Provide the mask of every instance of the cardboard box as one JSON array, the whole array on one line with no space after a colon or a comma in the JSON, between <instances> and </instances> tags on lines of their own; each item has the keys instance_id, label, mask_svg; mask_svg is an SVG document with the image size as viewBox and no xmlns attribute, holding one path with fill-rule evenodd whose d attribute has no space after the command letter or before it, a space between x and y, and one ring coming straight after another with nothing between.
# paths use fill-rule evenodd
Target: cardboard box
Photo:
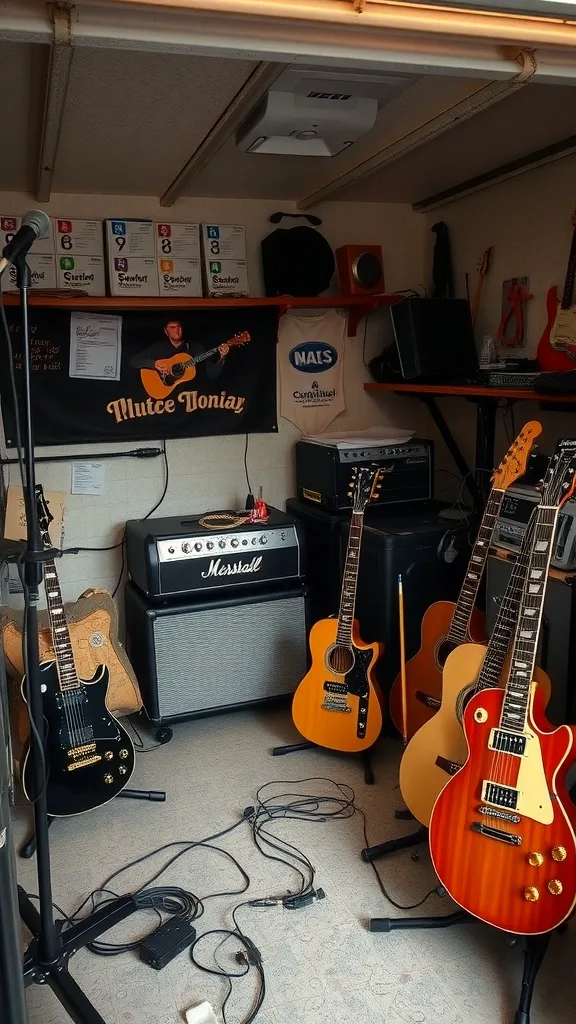
<instances>
[{"instance_id":1,"label":"cardboard box","mask_svg":"<svg viewBox=\"0 0 576 1024\"><path fill-rule=\"evenodd\" d=\"M199 297L203 295L201 264L199 258L194 259L172 258L161 258L157 260L158 268L159 296L170 296Z\"/></svg>"},{"instance_id":2,"label":"cardboard box","mask_svg":"<svg viewBox=\"0 0 576 1024\"><path fill-rule=\"evenodd\" d=\"M152 258L155 254L155 246L154 225L152 221L145 220L117 219L110 219L105 221L106 229L106 235L107 253L109 261L116 257L133 257Z\"/></svg>"},{"instance_id":3,"label":"cardboard box","mask_svg":"<svg viewBox=\"0 0 576 1024\"><path fill-rule=\"evenodd\" d=\"M0 215L0 251L8 244L21 226L22 217L11 215ZM30 253L34 255L55 255L53 232L51 227L49 234L45 236L37 238L31 247Z\"/></svg>"},{"instance_id":4,"label":"cardboard box","mask_svg":"<svg viewBox=\"0 0 576 1024\"><path fill-rule=\"evenodd\" d=\"M54 255L38 255L30 252L27 259L31 277L31 289L53 289L57 288L56 279L56 263ZM2 275L2 290L13 290L17 288L16 268L11 264Z\"/></svg>"},{"instance_id":5,"label":"cardboard box","mask_svg":"<svg viewBox=\"0 0 576 1024\"><path fill-rule=\"evenodd\" d=\"M110 259L108 265L108 273L110 292L111 296L158 296L159 292L157 267L155 258L131 257L120 256Z\"/></svg>"},{"instance_id":6,"label":"cardboard box","mask_svg":"<svg viewBox=\"0 0 576 1024\"><path fill-rule=\"evenodd\" d=\"M203 270L205 286L205 293L208 297L249 296L248 285L245 241L245 230L243 226L210 224L204 223L202 227Z\"/></svg>"},{"instance_id":7,"label":"cardboard box","mask_svg":"<svg viewBox=\"0 0 576 1024\"><path fill-rule=\"evenodd\" d=\"M58 289L77 289L85 291L90 295L101 296L106 295L106 277L104 256L92 255L61 255L57 257L56 276Z\"/></svg>"},{"instance_id":8,"label":"cardboard box","mask_svg":"<svg viewBox=\"0 0 576 1024\"><path fill-rule=\"evenodd\" d=\"M103 225L100 220L74 220L55 218L53 223L54 233L54 244L56 256L75 256L104 257Z\"/></svg>"},{"instance_id":9,"label":"cardboard box","mask_svg":"<svg viewBox=\"0 0 576 1024\"><path fill-rule=\"evenodd\" d=\"M160 258L171 258L200 259L200 232L198 224L164 222L156 224L156 255Z\"/></svg>"}]
</instances>

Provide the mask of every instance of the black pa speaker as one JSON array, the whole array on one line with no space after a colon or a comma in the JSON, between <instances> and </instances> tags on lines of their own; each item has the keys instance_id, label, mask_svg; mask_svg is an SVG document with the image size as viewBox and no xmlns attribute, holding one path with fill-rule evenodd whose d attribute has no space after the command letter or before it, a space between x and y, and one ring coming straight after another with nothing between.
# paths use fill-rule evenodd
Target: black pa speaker
<instances>
[{"instance_id":1,"label":"black pa speaker","mask_svg":"<svg viewBox=\"0 0 576 1024\"><path fill-rule=\"evenodd\" d=\"M478 369L478 361L469 306L467 300L451 299L430 299L409 297L391 307L391 316L402 377L406 379L433 377L445 380L472 377Z\"/></svg>"}]
</instances>

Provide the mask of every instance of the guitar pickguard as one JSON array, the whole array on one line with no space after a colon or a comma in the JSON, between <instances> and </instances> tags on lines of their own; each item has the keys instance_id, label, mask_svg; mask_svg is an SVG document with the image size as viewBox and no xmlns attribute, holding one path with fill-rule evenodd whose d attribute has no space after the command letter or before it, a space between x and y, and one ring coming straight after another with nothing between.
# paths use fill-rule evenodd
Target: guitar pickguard
<instances>
[{"instance_id":1,"label":"guitar pickguard","mask_svg":"<svg viewBox=\"0 0 576 1024\"><path fill-rule=\"evenodd\" d=\"M367 724L369 701L369 686L367 673L372 659L372 651L359 649L354 647L355 662L351 670L346 674L346 681L349 692L359 697L357 725L357 736L360 740L365 737Z\"/></svg>"},{"instance_id":2,"label":"guitar pickguard","mask_svg":"<svg viewBox=\"0 0 576 1024\"><path fill-rule=\"evenodd\" d=\"M545 825L550 825L554 820L554 811L551 797L548 788L540 743L536 734L528 727L523 735L526 741L524 753L520 755L512 754L502 754L500 764L507 766L512 760L518 767L516 784L504 786L493 780L485 779L482 785L482 800L489 805L507 809L511 808L519 814Z\"/></svg>"}]
</instances>

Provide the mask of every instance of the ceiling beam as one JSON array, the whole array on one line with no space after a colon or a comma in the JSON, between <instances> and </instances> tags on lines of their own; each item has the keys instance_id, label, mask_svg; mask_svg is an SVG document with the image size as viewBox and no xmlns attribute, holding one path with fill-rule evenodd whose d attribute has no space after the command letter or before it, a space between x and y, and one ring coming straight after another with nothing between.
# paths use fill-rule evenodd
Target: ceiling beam
<instances>
[{"instance_id":1,"label":"ceiling beam","mask_svg":"<svg viewBox=\"0 0 576 1024\"><path fill-rule=\"evenodd\" d=\"M286 68L286 64L260 62L228 105L160 199L160 205L164 207L172 206L192 180L197 177L233 134L252 108L268 90L281 73Z\"/></svg>"},{"instance_id":2,"label":"ceiling beam","mask_svg":"<svg viewBox=\"0 0 576 1024\"><path fill-rule=\"evenodd\" d=\"M508 179L569 156L576 153L576 134L558 142L506 163L451 187L436 194L416 202L412 205L412 209L417 212L426 212L442 206L476 192L483 190Z\"/></svg>"},{"instance_id":3,"label":"ceiling beam","mask_svg":"<svg viewBox=\"0 0 576 1024\"><path fill-rule=\"evenodd\" d=\"M522 69L512 78L506 81L491 82L448 108L435 115L401 138L330 180L297 203L297 209L306 210L330 198L349 185L357 184L368 176L437 138L456 126L497 104L525 85L536 74L537 62L533 51L523 51L516 58Z\"/></svg>"},{"instance_id":4,"label":"ceiling beam","mask_svg":"<svg viewBox=\"0 0 576 1024\"><path fill-rule=\"evenodd\" d=\"M53 24L53 36L48 67L45 104L43 118L37 177L36 198L38 202L49 202L51 193L52 183L60 138L65 106L74 51L74 43L72 30L71 9L69 5L56 3L49 5Z\"/></svg>"}]
</instances>

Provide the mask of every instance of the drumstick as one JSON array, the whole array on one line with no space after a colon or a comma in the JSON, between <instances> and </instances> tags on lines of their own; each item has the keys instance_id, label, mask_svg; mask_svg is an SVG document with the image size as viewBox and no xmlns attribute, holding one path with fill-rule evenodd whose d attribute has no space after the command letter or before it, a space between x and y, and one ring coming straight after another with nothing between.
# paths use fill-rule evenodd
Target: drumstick
<instances>
[{"instance_id":1,"label":"drumstick","mask_svg":"<svg viewBox=\"0 0 576 1024\"><path fill-rule=\"evenodd\" d=\"M404 598L403 600L403 587L401 573L398 577L399 624L400 636L400 661L401 683L402 709L402 721L403 741L406 746L408 740L407 715L406 665L405 650Z\"/></svg>"}]
</instances>

